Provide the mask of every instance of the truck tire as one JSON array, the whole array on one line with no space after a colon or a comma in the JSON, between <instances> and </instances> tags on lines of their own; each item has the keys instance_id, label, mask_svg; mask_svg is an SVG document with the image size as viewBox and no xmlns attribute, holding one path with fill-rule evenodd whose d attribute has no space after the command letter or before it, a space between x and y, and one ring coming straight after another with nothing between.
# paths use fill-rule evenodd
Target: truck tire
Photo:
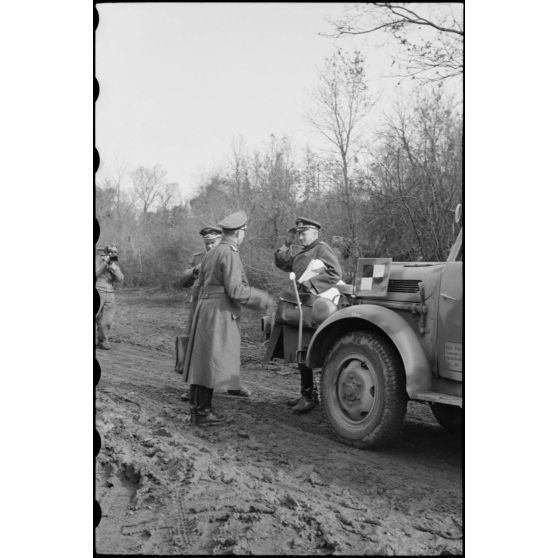
<instances>
[{"instance_id":1,"label":"truck tire","mask_svg":"<svg viewBox=\"0 0 558 558\"><path fill-rule=\"evenodd\" d=\"M434 416L440 425L450 432L454 433L458 433L462 432L463 424L463 412L461 408L455 406L437 403L429 403Z\"/></svg>"},{"instance_id":2,"label":"truck tire","mask_svg":"<svg viewBox=\"0 0 558 558\"><path fill-rule=\"evenodd\" d=\"M337 438L346 444L361 448L379 447L388 443L395 438L398 434L406 412L407 398L403 365L394 348L380 335L366 331L355 331L345 335L336 342L326 357L322 371L320 396L322 412L331 430Z\"/></svg>"}]
</instances>

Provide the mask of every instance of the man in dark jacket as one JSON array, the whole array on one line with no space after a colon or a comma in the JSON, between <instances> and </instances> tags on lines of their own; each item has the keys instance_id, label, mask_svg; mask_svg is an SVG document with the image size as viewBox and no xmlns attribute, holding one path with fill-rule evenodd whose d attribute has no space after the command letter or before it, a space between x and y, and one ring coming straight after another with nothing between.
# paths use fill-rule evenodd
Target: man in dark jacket
<instances>
[{"instance_id":1,"label":"man in dark jacket","mask_svg":"<svg viewBox=\"0 0 558 558\"><path fill-rule=\"evenodd\" d=\"M223 231L223 236L219 245L205 255L202 261L199 278L200 289L199 300L193 320L191 338L186 356L185 371L185 380L190 383L190 408L192 424L217 424L225 420L212 411L212 396L214 390L220 391L223 385L230 385L231 378L240 376L240 324L241 304L263 310L271 304L272 298L266 293L249 286L243 267L238 250L245 237L247 218L245 212L241 211L224 218L219 224Z\"/></svg>"},{"instance_id":2,"label":"man in dark jacket","mask_svg":"<svg viewBox=\"0 0 558 558\"><path fill-rule=\"evenodd\" d=\"M300 217L296 219L298 239L303 248L300 252L293 254L291 245L293 240L288 237L283 245L274 254L276 266L286 272L295 272L297 282L304 273L312 260L320 260L324 266L313 276L301 283L303 289L315 295L325 292L338 283L342 276L342 271L336 255L331 247L326 243L318 239L321 224L314 220ZM291 402L295 414L307 413L317 405L317 391L314 381L312 369L303 364L299 364L301 383L301 397ZM268 359L272 356L274 350L273 343L279 341L279 335L272 335L268 351ZM273 328L283 327L276 323Z\"/></svg>"}]
</instances>

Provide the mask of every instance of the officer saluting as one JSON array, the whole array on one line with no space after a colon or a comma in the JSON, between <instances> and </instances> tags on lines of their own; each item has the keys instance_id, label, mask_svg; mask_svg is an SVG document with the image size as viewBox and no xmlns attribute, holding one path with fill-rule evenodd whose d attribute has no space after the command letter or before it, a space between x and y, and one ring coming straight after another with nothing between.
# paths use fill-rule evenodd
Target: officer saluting
<instances>
[{"instance_id":1,"label":"officer saluting","mask_svg":"<svg viewBox=\"0 0 558 558\"><path fill-rule=\"evenodd\" d=\"M276 266L284 271L295 273L297 280L302 276L311 260L320 260L325 265L318 274L302 283L307 290L314 294L318 295L336 285L342 276L342 270L333 249L326 243L318 239L321 224L317 221L302 217L296 217L296 223L299 242L303 246L303 250L293 255L291 245L293 240L292 235L286 239L284 244L274 254ZM312 369L303 364L299 364L301 383L301 397L290 403L295 414L307 413L317 405L317 392L314 382ZM269 346L266 356L267 360L271 359L275 350L273 340L278 341L279 335L272 335L272 341ZM275 323L274 328L281 328L280 324Z\"/></svg>"},{"instance_id":2,"label":"officer saluting","mask_svg":"<svg viewBox=\"0 0 558 558\"><path fill-rule=\"evenodd\" d=\"M249 286L238 251L239 247L245 238L247 217L242 210L225 218L218 224L224 232L220 243L203 257L199 277L200 290L198 303L193 320L191 338L186 357L185 380L190 383L190 407L192 424L216 424L225 419L212 411L212 397L214 389L219 391L223 384L228 384L233 377L239 378L240 370L240 323L241 305L246 305L262 310L271 304L271 298L267 293Z\"/></svg>"},{"instance_id":3,"label":"officer saluting","mask_svg":"<svg viewBox=\"0 0 558 558\"><path fill-rule=\"evenodd\" d=\"M296 230L300 243L305 248L296 254L292 254L291 239L286 239L284 245L274 253L276 266L284 271L295 273L297 281L303 273L312 259L319 259L325 264L325 268L315 277L303 283L313 294L318 294L327 290L337 283L341 279L342 271L336 255L331 247L326 243L318 239L321 224L317 221L302 217L296 217Z\"/></svg>"}]
</instances>

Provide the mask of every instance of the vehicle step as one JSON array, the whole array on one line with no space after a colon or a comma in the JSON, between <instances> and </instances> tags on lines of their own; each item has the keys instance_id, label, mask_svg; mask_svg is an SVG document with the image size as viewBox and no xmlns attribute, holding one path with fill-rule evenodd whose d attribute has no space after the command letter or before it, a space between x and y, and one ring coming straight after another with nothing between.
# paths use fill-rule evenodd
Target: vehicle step
<instances>
[{"instance_id":1,"label":"vehicle step","mask_svg":"<svg viewBox=\"0 0 558 558\"><path fill-rule=\"evenodd\" d=\"M412 398L414 400L419 400L432 402L456 406L462 407L462 397L445 394L437 392L423 392L414 394Z\"/></svg>"}]
</instances>

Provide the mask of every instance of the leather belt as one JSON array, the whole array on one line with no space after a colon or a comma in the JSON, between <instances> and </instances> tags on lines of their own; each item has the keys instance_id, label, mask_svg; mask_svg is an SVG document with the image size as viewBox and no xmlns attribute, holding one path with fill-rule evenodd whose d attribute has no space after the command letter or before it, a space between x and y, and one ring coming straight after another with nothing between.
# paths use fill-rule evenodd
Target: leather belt
<instances>
[{"instance_id":1,"label":"leather belt","mask_svg":"<svg viewBox=\"0 0 558 558\"><path fill-rule=\"evenodd\" d=\"M224 286L216 285L208 285L201 288L200 292L199 297L204 299L209 298L217 298L222 295L226 294Z\"/></svg>"}]
</instances>

